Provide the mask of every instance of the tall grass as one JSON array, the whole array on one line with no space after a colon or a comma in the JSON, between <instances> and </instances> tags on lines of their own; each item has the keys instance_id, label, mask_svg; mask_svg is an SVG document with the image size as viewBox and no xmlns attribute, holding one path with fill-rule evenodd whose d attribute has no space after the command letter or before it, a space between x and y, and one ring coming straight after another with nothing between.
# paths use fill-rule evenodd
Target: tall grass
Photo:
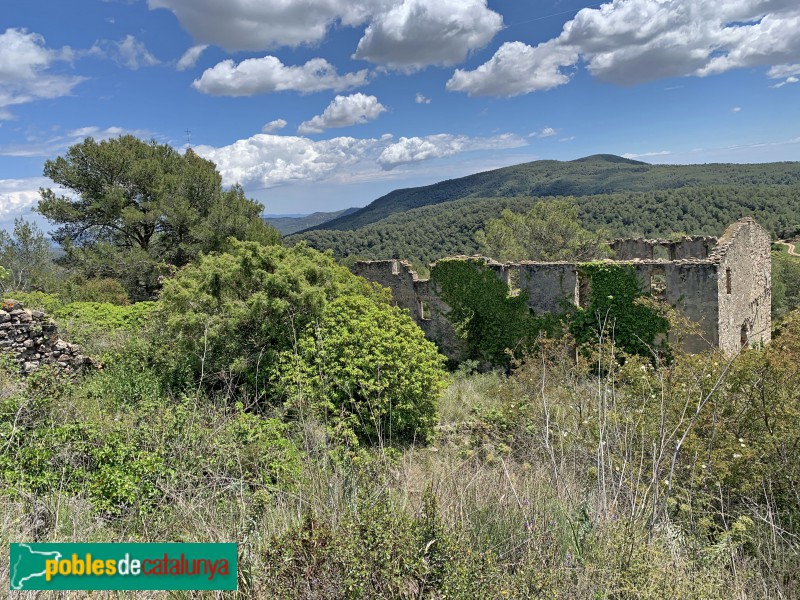
<instances>
[{"instance_id":1,"label":"tall grass","mask_svg":"<svg viewBox=\"0 0 800 600\"><path fill-rule=\"evenodd\" d=\"M52 428L65 420L89 423L110 434L121 423L132 432L129 443L160 457L152 475L157 497L132 500L115 513L101 510L89 492L65 491L66 475L50 488L34 493L4 483L0 489L0 545L16 541L234 541L239 543L239 592L93 593L94 598L572 598L579 599L800 598L800 529L796 520L800 505L789 506L794 483L779 485L774 464L751 470L734 462L722 473L729 447L722 443L744 409L727 411L750 384L769 388L767 379L744 376L758 369L720 356L679 357L668 366L628 357L621 368L609 345L590 358L578 357L567 347L547 347L521 364L512 376L476 373L455 375L441 399L439 435L430 446L340 448L324 424L301 414L283 434L252 439L242 435L244 397L210 397L195 391L175 396L158 385L141 363L124 361L53 397L41 410ZM0 397L8 401L31 396L30 384L4 373ZM290 464L292 451L301 457L298 468L276 478L255 476L283 456ZM90 593L24 593L21 598L84 598ZM8 580L8 554L0 553L0 580ZM77 453L73 439L62 450ZM736 361L757 361L755 354Z\"/></svg>"}]
</instances>

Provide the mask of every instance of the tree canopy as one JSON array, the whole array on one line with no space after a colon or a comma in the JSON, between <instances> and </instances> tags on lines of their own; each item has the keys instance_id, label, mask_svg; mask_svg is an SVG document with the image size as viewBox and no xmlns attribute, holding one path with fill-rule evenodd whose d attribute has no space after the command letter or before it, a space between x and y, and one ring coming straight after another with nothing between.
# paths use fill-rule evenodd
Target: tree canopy
<instances>
[{"instance_id":1,"label":"tree canopy","mask_svg":"<svg viewBox=\"0 0 800 600\"><path fill-rule=\"evenodd\" d=\"M158 278L170 265L181 267L201 253L224 250L230 237L276 244L280 238L279 233L261 220L262 205L246 198L243 189L237 185L223 191L221 177L213 163L200 157L190 149L183 154L166 144L142 141L130 135L97 142L91 137L69 148L65 155L45 163L44 174L71 194L59 195L51 189L42 189L38 210L51 223L57 225L52 237L66 250L65 262L78 268L88 277L113 277L120 280L135 299L150 296L158 286Z\"/></svg>"},{"instance_id":2,"label":"tree canopy","mask_svg":"<svg viewBox=\"0 0 800 600\"><path fill-rule=\"evenodd\" d=\"M535 260L546 261L585 261L608 255L608 247L603 241L602 235L588 231L580 225L577 207L568 200L553 201L537 203L525 214L515 213L507 209L502 211L500 218L489 221L485 229L476 233L476 239L483 253L495 259L505 261Z\"/></svg>"},{"instance_id":3,"label":"tree canopy","mask_svg":"<svg viewBox=\"0 0 800 600\"><path fill-rule=\"evenodd\" d=\"M51 259L50 246L43 232L33 223L17 218L14 223L13 234L0 230L0 266L6 269L7 277L0 282L0 290L6 292L10 290L25 291L47 287L55 279L55 269Z\"/></svg>"}]
</instances>

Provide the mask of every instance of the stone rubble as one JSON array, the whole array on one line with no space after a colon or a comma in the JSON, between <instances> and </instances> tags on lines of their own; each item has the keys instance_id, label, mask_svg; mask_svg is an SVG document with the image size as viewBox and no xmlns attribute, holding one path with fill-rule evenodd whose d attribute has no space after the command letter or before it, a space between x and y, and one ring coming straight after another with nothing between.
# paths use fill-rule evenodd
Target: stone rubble
<instances>
[{"instance_id":1,"label":"stone rubble","mask_svg":"<svg viewBox=\"0 0 800 600\"><path fill-rule=\"evenodd\" d=\"M58 369L74 374L86 368L99 368L98 363L83 354L79 346L64 341L59 338L56 325L41 311L25 309L21 302L7 298L0 306L0 352L11 355L18 364L23 375L28 375L43 365L48 364L53 365Z\"/></svg>"}]
</instances>

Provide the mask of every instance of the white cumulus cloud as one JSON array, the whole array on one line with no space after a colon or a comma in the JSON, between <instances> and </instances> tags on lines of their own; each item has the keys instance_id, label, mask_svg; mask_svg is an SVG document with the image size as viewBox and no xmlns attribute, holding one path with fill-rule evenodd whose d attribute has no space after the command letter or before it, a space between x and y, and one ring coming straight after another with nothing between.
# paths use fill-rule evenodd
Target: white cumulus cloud
<instances>
[{"instance_id":1,"label":"white cumulus cloud","mask_svg":"<svg viewBox=\"0 0 800 600\"><path fill-rule=\"evenodd\" d=\"M401 165L439 158L449 157L465 151L475 150L502 149L520 147L527 144L518 135L506 134L490 137L470 137L461 135L443 134L436 134L423 137L401 137L399 141L388 146L381 152L377 161L384 169L388 170Z\"/></svg>"},{"instance_id":2,"label":"white cumulus cloud","mask_svg":"<svg viewBox=\"0 0 800 600\"><path fill-rule=\"evenodd\" d=\"M490 60L472 71L457 70L448 83L448 89L475 95L510 96L548 89L568 83L571 70L582 61L593 76L605 81L622 85L632 85L667 77L715 75L732 69L765 66L788 66L800 60L800 5L794 0L738 0L727 2L712 0L614 0L597 8L584 8L565 24L559 36L535 46L519 42L505 43Z\"/></svg>"},{"instance_id":3,"label":"white cumulus cloud","mask_svg":"<svg viewBox=\"0 0 800 600\"><path fill-rule=\"evenodd\" d=\"M361 24L371 15L390 2L385 0L227 0L223 3L218 0L148 0L148 6L152 9L168 9L174 13L183 27L199 42L218 45L229 51L246 50L255 51L286 46L317 43L323 40L329 28L337 23L349 26Z\"/></svg>"},{"instance_id":4,"label":"white cumulus cloud","mask_svg":"<svg viewBox=\"0 0 800 600\"><path fill-rule=\"evenodd\" d=\"M13 118L9 107L41 99L49 99L69 95L74 87L86 78L56 74L49 70L57 61L70 61L74 53L68 46L58 50L47 49L43 36L23 29L8 28L0 36L0 120Z\"/></svg>"},{"instance_id":5,"label":"white cumulus cloud","mask_svg":"<svg viewBox=\"0 0 800 600\"><path fill-rule=\"evenodd\" d=\"M186 51L177 62L176 67L177 71L183 71L188 69L194 67L202 53L208 48L207 44L193 46L186 50Z\"/></svg>"},{"instance_id":6,"label":"white cumulus cloud","mask_svg":"<svg viewBox=\"0 0 800 600\"><path fill-rule=\"evenodd\" d=\"M454 65L463 61L471 51L484 47L502 27L503 21L501 15L489 9L486 0L403 0L386 12L376 15L370 23L358 45L354 57L401 70L414 71L429 65Z\"/></svg>"},{"instance_id":7,"label":"white cumulus cloud","mask_svg":"<svg viewBox=\"0 0 800 600\"><path fill-rule=\"evenodd\" d=\"M800 64L782 64L773 66L767 73L768 77L772 79L784 79L784 80L772 86L774 88L780 88L787 84L797 83L800 79Z\"/></svg>"},{"instance_id":8,"label":"white cumulus cloud","mask_svg":"<svg viewBox=\"0 0 800 600\"><path fill-rule=\"evenodd\" d=\"M366 25L366 29L355 50L355 57L392 68L412 71L431 65L453 65L463 61L470 52L485 46L502 27L502 15L489 9L485 0L229 0L223 3L218 0L147 0L150 9L166 9L172 11L198 44L215 44L229 51L257 51L322 42L332 27Z\"/></svg>"},{"instance_id":9,"label":"white cumulus cloud","mask_svg":"<svg viewBox=\"0 0 800 600\"><path fill-rule=\"evenodd\" d=\"M203 146L193 148L198 154L215 162L227 186L238 182L244 185L258 185L267 187L299 181L316 181L331 177L338 172L363 160L381 141L377 139L358 139L350 137L339 137L328 140L314 141L304 137L257 134L249 138L239 140L230 145L218 148Z\"/></svg>"},{"instance_id":10,"label":"white cumulus cloud","mask_svg":"<svg viewBox=\"0 0 800 600\"><path fill-rule=\"evenodd\" d=\"M362 93L357 93L346 96L337 95L333 101L328 105L321 115L317 115L308 121L301 123L297 132L302 135L322 133L325 129L346 127L357 124L362 124L377 119L381 113L387 111L375 96L369 96Z\"/></svg>"},{"instance_id":11,"label":"white cumulus cloud","mask_svg":"<svg viewBox=\"0 0 800 600\"><path fill-rule=\"evenodd\" d=\"M286 120L282 119L276 119L265 124L262 128L262 133L270 133L279 130L283 128L288 124Z\"/></svg>"},{"instance_id":12,"label":"white cumulus cloud","mask_svg":"<svg viewBox=\"0 0 800 600\"><path fill-rule=\"evenodd\" d=\"M147 49L144 43L138 40L130 34L118 41L102 40L97 41L85 54L98 58L110 58L118 65L133 70L137 70L143 67L147 67L159 65L160 61L151 53Z\"/></svg>"},{"instance_id":13,"label":"white cumulus cloud","mask_svg":"<svg viewBox=\"0 0 800 600\"><path fill-rule=\"evenodd\" d=\"M461 91L473 96L514 96L535 91L544 91L568 83L571 77L561 69L572 66L578 59L578 54L573 48L562 46L551 40L535 47L519 42L508 42L502 45L490 60L472 71L457 69L445 87L450 91Z\"/></svg>"},{"instance_id":14,"label":"white cumulus cloud","mask_svg":"<svg viewBox=\"0 0 800 600\"><path fill-rule=\"evenodd\" d=\"M52 187L52 182L44 177L36 177L21 179L0 179L0 222L5 222L24 215L29 212L31 208L37 204L40 196L38 191L40 187Z\"/></svg>"},{"instance_id":15,"label":"white cumulus cloud","mask_svg":"<svg viewBox=\"0 0 800 600\"><path fill-rule=\"evenodd\" d=\"M323 58L314 58L300 66L286 66L275 56L266 56L262 58L247 59L238 64L231 60L225 60L206 70L201 77L193 82L193 88L207 94L221 96L248 96L273 92L296 91L307 93L329 90L339 91L363 85L367 82L368 70L338 75L335 67Z\"/></svg>"},{"instance_id":16,"label":"white cumulus cloud","mask_svg":"<svg viewBox=\"0 0 800 600\"><path fill-rule=\"evenodd\" d=\"M415 103L420 104L430 104L431 100L421 93L417 93L415 97Z\"/></svg>"},{"instance_id":17,"label":"white cumulus cloud","mask_svg":"<svg viewBox=\"0 0 800 600\"><path fill-rule=\"evenodd\" d=\"M551 127L545 127L539 131L529 134L529 137L540 138L544 138L551 137L557 135L557 130Z\"/></svg>"},{"instance_id":18,"label":"white cumulus cloud","mask_svg":"<svg viewBox=\"0 0 800 600\"><path fill-rule=\"evenodd\" d=\"M160 61L147 50L143 42L139 41L133 35L127 35L125 38L116 43L116 59L118 63L132 70L137 70L142 67L153 66L160 64Z\"/></svg>"},{"instance_id":19,"label":"white cumulus cloud","mask_svg":"<svg viewBox=\"0 0 800 600\"><path fill-rule=\"evenodd\" d=\"M399 166L476 150L516 148L527 143L517 135L507 134L483 138L475 138L461 135L445 134L400 139L396 143L390 134L375 138L340 137L317 141L301 136L282 136L261 133L222 147L200 146L193 148L198 154L215 162L226 186L237 182L247 187L270 187L298 182L319 181L335 181L372 180L390 177L388 171Z\"/></svg>"}]
</instances>

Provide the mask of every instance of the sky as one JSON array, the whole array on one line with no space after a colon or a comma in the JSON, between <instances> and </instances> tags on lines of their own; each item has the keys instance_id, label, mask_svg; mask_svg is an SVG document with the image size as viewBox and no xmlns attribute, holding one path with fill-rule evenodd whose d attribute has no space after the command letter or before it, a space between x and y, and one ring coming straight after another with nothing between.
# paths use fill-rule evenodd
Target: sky
<instances>
[{"instance_id":1,"label":"sky","mask_svg":"<svg viewBox=\"0 0 800 600\"><path fill-rule=\"evenodd\" d=\"M800 161L800 3L796 0L625 0L591 4L577 0L129 0L0 0L0 228L7 228L16 217L31 218L41 187L53 186L42 174L43 164L89 136L97 140L128 134L193 150L216 163L226 185L238 183L271 214L298 214L361 206L394 189L424 185L485 170L540 159L568 160L605 152L655 163Z\"/></svg>"}]
</instances>

